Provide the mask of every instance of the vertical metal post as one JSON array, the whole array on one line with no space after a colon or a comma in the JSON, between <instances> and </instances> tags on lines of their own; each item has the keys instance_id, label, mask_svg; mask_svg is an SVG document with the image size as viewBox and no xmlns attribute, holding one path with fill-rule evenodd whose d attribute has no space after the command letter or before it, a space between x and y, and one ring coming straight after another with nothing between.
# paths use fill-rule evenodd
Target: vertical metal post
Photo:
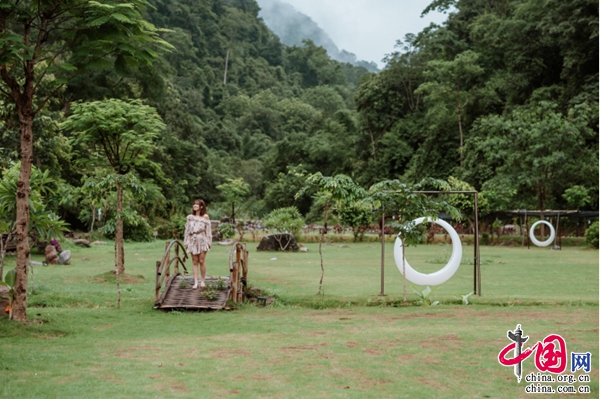
<instances>
[{"instance_id":1,"label":"vertical metal post","mask_svg":"<svg viewBox=\"0 0 600 399\"><path fill-rule=\"evenodd\" d=\"M557 221L556 234L554 242L554 244L552 245L556 246L556 243L558 239L558 246L561 251L562 247L561 242L559 229L560 219L560 211L558 212Z\"/></svg>"},{"instance_id":2,"label":"vertical metal post","mask_svg":"<svg viewBox=\"0 0 600 399\"><path fill-rule=\"evenodd\" d=\"M381 233L381 283L380 296L384 296L384 267L385 247L385 230L384 232L385 218L384 209L382 205Z\"/></svg>"},{"instance_id":3,"label":"vertical metal post","mask_svg":"<svg viewBox=\"0 0 600 399\"><path fill-rule=\"evenodd\" d=\"M526 222L527 241L527 244L529 250L530 248L529 229L529 217L526 212L525 216Z\"/></svg>"},{"instance_id":4,"label":"vertical metal post","mask_svg":"<svg viewBox=\"0 0 600 399\"><path fill-rule=\"evenodd\" d=\"M474 292L479 296L481 296L481 275L479 257L479 235L478 214L478 210L477 193L474 193L474 209L475 223L474 246Z\"/></svg>"},{"instance_id":5,"label":"vertical metal post","mask_svg":"<svg viewBox=\"0 0 600 399\"><path fill-rule=\"evenodd\" d=\"M524 218L520 215L519 214L520 230L522 237L522 247L524 246L525 236L524 227L523 229L524 222Z\"/></svg>"}]
</instances>

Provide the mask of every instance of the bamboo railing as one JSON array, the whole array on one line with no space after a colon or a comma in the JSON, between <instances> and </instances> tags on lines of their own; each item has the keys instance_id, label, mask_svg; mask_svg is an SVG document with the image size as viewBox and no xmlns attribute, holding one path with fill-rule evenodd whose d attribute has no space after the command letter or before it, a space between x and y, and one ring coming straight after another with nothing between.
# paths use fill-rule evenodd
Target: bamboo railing
<instances>
[{"instance_id":1,"label":"bamboo railing","mask_svg":"<svg viewBox=\"0 0 600 399\"><path fill-rule=\"evenodd\" d=\"M173 266L173 278L179 274L179 265L181 264L185 274L187 274L187 270L185 266L185 261L188 256L186 249L178 240L174 240L165 243L165 252L161 261L156 261L156 268L155 305L159 302L159 291L165 284L165 288L162 295L164 297L170 287L171 280L171 266ZM171 260L171 253L174 249L174 256ZM180 248L183 253L183 257L180 256Z\"/></svg>"},{"instance_id":2,"label":"bamboo railing","mask_svg":"<svg viewBox=\"0 0 600 399\"><path fill-rule=\"evenodd\" d=\"M225 288L219 291L217 298L208 298L206 289L194 289L190 288L193 282L192 276L187 275L185 264L188 255L183 245L177 239L166 243L166 249L161 261L156 261L156 280L154 309L172 309L176 308L195 309L227 309L227 300L237 303L243 302L247 293L248 253L245 244L235 242L229 253L229 276L214 276L206 278L207 286L219 285L219 280L225 281ZM183 274L179 269L180 264L183 269Z\"/></svg>"}]
</instances>

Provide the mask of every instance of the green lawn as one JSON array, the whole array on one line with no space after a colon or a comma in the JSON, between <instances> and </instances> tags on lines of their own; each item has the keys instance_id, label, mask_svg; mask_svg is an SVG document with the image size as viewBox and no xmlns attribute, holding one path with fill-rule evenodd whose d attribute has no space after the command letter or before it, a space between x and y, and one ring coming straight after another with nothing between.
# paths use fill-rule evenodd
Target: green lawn
<instances>
[{"instance_id":1,"label":"green lawn","mask_svg":"<svg viewBox=\"0 0 600 399\"><path fill-rule=\"evenodd\" d=\"M417 299L408 282L408 306L402 306L402 278L394 263L392 243L386 244L385 297L380 297L380 246L376 243L324 245L324 297L317 297L320 264L317 244L307 244L308 253L256 253L256 243L249 243L249 282L276 297L273 305L264 308L246 304L231 312L163 312L153 310L155 262L161 258L165 243L126 243L126 272L131 283L122 283L122 307L116 310L116 288L103 277L114 265L113 243L88 249L64 245L73 251L72 265L34 268L35 293L29 296L28 325L22 325L0 317L0 397L30 398L188 398L320 398L525 398L526 381L517 382L512 367L502 367L496 359L501 349L510 343L505 334L519 323L528 337L527 348L551 334L559 334L566 340L568 352L592 352L591 382L572 384L590 386L590 397L598 397L598 251L570 247L559 251L537 248L481 247L482 296L470 296L471 306L460 305L453 295L473 291L473 246L464 246L463 263L454 277L431 293L432 299L441 301L441 306L414 306ZM406 258L418 271L431 272L440 269L450 256L450 245L410 246ZM207 258L208 275L226 275L229 247L215 246ZM523 362L523 376L536 371L533 356Z\"/></svg>"}]
</instances>

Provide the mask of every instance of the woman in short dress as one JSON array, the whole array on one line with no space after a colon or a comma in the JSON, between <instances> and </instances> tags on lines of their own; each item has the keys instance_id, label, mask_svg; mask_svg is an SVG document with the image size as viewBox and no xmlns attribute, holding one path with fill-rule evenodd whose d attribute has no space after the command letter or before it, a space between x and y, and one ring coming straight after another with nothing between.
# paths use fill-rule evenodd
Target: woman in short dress
<instances>
[{"instance_id":1,"label":"woman in short dress","mask_svg":"<svg viewBox=\"0 0 600 399\"><path fill-rule=\"evenodd\" d=\"M200 272L201 276L200 283L200 287L206 287L205 281L206 269L205 260L206 254L210 249L212 245L212 236L210 219L206 211L206 206L204 200L195 200L192 209L192 214L188 215L185 227L184 245L192 256L194 280L194 289L198 288L198 264L200 264Z\"/></svg>"}]
</instances>

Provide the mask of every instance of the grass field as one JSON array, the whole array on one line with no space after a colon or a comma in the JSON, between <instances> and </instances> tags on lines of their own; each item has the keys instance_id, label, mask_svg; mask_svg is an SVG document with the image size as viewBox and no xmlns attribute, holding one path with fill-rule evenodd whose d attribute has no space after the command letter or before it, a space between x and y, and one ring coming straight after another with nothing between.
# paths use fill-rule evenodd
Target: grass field
<instances>
[{"instance_id":1,"label":"grass field","mask_svg":"<svg viewBox=\"0 0 600 399\"><path fill-rule=\"evenodd\" d=\"M106 280L106 273L114 267L113 243L87 249L63 245L74 252L71 265L34 268L34 293L28 297L30 323L23 325L0 317L0 397L22 398L256 398L526 398L526 382L517 383L512 367L502 367L496 359L500 350L510 343L505 334L519 323L530 339L524 346L529 347L553 333L565 338L568 354L592 352L590 382L569 385L590 387L589 397L598 397L599 287L598 251L581 248L568 248L558 251L537 248L481 247L482 296L469 296L470 305L464 305L454 296L473 292L473 246L464 246L463 263L452 279L435 289L430 298L442 302L437 306L416 306L418 299L408 282L408 306L402 304L402 278L394 263L392 243L386 245L385 296L380 297L380 246L376 243L339 243L323 246L325 272L323 296L316 296L320 270L317 244L307 244L307 253L256 253L254 243L249 243L249 283L276 297L273 304L264 308L246 304L233 311L207 312L164 312L153 310L155 262L161 258L165 243L126 243L126 282L122 284L122 305L116 310L116 285ZM415 269L428 273L440 269L450 257L451 245L410 246L406 258ZM215 246L207 258L208 275L226 275L229 247ZM523 377L537 371L533 356L523 362ZM7 257L7 268L14 266L14 257ZM544 383L557 389L559 383Z\"/></svg>"}]
</instances>

